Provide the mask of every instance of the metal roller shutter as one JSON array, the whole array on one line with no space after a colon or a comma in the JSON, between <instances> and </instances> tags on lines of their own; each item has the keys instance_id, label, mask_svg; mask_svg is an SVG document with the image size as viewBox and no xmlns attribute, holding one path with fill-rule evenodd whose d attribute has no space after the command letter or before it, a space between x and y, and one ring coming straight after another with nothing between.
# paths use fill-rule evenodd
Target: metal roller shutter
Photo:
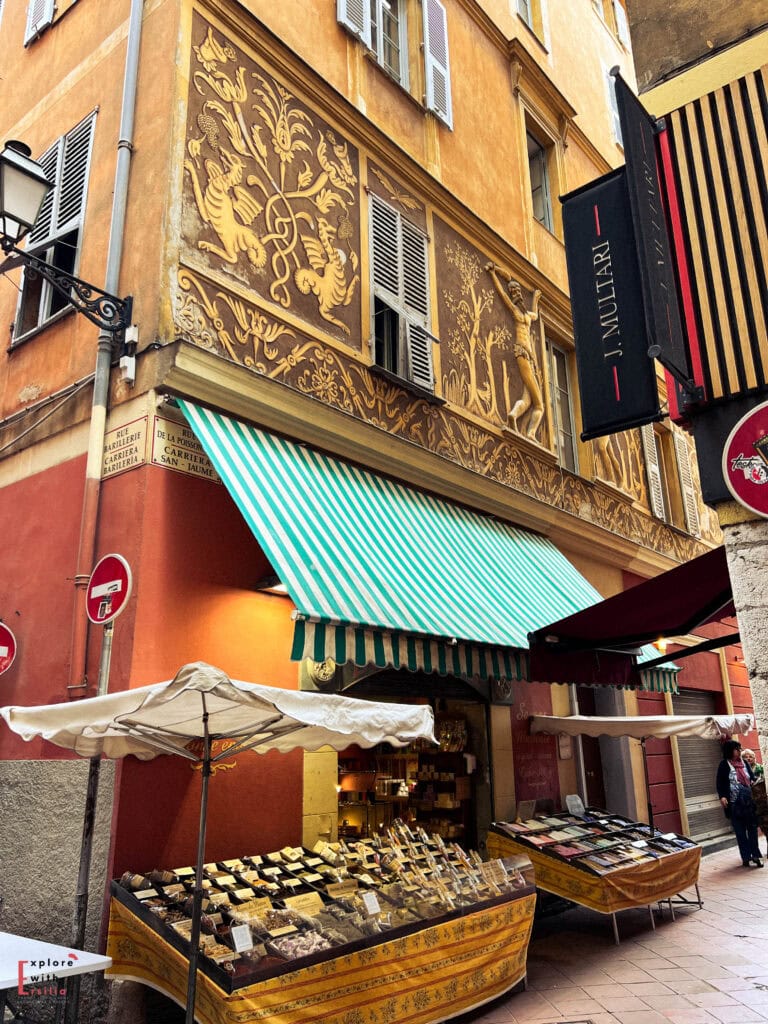
<instances>
[{"instance_id":1,"label":"metal roller shutter","mask_svg":"<svg viewBox=\"0 0 768 1024\"><path fill-rule=\"evenodd\" d=\"M722 756L719 741L696 737L678 737L677 741L690 837L699 842L728 832L730 827L723 814L715 789L715 779L717 768ZM685 690L679 694L671 696L674 714L689 715L708 715L717 713L716 696L710 692Z\"/></svg>"}]
</instances>

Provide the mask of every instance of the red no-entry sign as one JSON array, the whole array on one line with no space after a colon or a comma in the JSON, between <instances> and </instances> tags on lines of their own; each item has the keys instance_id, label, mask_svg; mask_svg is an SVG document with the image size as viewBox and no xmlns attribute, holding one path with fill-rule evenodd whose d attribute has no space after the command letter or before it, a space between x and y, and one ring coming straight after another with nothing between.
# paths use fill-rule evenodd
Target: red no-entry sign
<instances>
[{"instance_id":1,"label":"red no-entry sign","mask_svg":"<svg viewBox=\"0 0 768 1024\"><path fill-rule=\"evenodd\" d=\"M14 660L17 649L16 641L13 633L4 623L0 623L0 675L10 668Z\"/></svg>"},{"instance_id":2,"label":"red no-entry sign","mask_svg":"<svg viewBox=\"0 0 768 1024\"><path fill-rule=\"evenodd\" d=\"M130 596L132 585L132 575L128 562L119 554L110 554L103 557L97 564L92 573L87 587L86 600L87 615L91 622L102 625L112 621L124 608Z\"/></svg>"}]
</instances>

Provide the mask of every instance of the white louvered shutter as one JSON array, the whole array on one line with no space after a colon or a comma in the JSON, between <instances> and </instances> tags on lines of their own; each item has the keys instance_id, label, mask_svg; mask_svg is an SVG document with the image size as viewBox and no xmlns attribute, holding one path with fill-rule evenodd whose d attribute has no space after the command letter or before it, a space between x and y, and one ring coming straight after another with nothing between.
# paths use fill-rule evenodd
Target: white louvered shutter
<instances>
[{"instance_id":1,"label":"white louvered shutter","mask_svg":"<svg viewBox=\"0 0 768 1024\"><path fill-rule=\"evenodd\" d=\"M91 116L82 122L65 136L63 153L56 226L57 233L62 234L79 226L81 222L85 203L90 158L95 118Z\"/></svg>"},{"instance_id":2,"label":"white louvered shutter","mask_svg":"<svg viewBox=\"0 0 768 1024\"><path fill-rule=\"evenodd\" d=\"M661 477L661 467L659 462L654 429L652 424L646 424L641 429L641 433L643 445L648 483L650 508L654 516L665 521L666 515L663 487Z\"/></svg>"},{"instance_id":3,"label":"white louvered shutter","mask_svg":"<svg viewBox=\"0 0 768 1024\"><path fill-rule=\"evenodd\" d=\"M392 306L399 307L401 299L401 262L399 228L399 214L379 199L375 194L371 194L371 238L374 290Z\"/></svg>"},{"instance_id":4,"label":"white louvered shutter","mask_svg":"<svg viewBox=\"0 0 768 1024\"><path fill-rule=\"evenodd\" d=\"M34 229L28 237L28 248L40 248L64 234L80 226L84 208L95 117L90 115L46 151L38 161L54 187L46 196Z\"/></svg>"},{"instance_id":5,"label":"white louvered shutter","mask_svg":"<svg viewBox=\"0 0 768 1024\"><path fill-rule=\"evenodd\" d=\"M428 332L429 310L429 288L426 238L408 222L401 220L403 267L403 293L406 321L409 380L429 390L434 390L434 381L432 361L432 340Z\"/></svg>"},{"instance_id":6,"label":"white louvered shutter","mask_svg":"<svg viewBox=\"0 0 768 1024\"><path fill-rule=\"evenodd\" d=\"M674 441L686 523L686 528L689 533L697 537L700 533L700 526L698 501L691 470L689 448L683 432L673 427L672 433Z\"/></svg>"},{"instance_id":7,"label":"white louvered shutter","mask_svg":"<svg viewBox=\"0 0 768 1024\"><path fill-rule=\"evenodd\" d=\"M433 112L449 127L453 127L446 9L439 0L423 0L424 47L425 57L426 107Z\"/></svg>"},{"instance_id":8,"label":"white louvered shutter","mask_svg":"<svg viewBox=\"0 0 768 1024\"><path fill-rule=\"evenodd\" d=\"M623 140L621 123L616 92L616 79L607 69L605 72L608 103L611 116L613 136L618 145L623 145Z\"/></svg>"},{"instance_id":9,"label":"white louvered shutter","mask_svg":"<svg viewBox=\"0 0 768 1024\"><path fill-rule=\"evenodd\" d=\"M60 164L64 146L64 139L60 138L37 160L49 181L55 186L49 191L44 200L34 228L28 236L27 245L28 249L44 244L53 238L55 234L55 211L57 203Z\"/></svg>"},{"instance_id":10,"label":"white louvered shutter","mask_svg":"<svg viewBox=\"0 0 768 1024\"><path fill-rule=\"evenodd\" d=\"M54 14L54 0L30 0L27 12L27 19L24 40L24 46L34 39L47 27L52 23Z\"/></svg>"},{"instance_id":11,"label":"white louvered shutter","mask_svg":"<svg viewBox=\"0 0 768 1024\"><path fill-rule=\"evenodd\" d=\"M613 0L613 10L616 23L617 35L620 41L626 48L630 48L631 44L630 31L627 15L621 0Z\"/></svg>"},{"instance_id":12,"label":"white louvered shutter","mask_svg":"<svg viewBox=\"0 0 768 1024\"><path fill-rule=\"evenodd\" d=\"M337 0L337 19L348 31L357 36L371 49L372 43L370 8L369 0Z\"/></svg>"}]
</instances>

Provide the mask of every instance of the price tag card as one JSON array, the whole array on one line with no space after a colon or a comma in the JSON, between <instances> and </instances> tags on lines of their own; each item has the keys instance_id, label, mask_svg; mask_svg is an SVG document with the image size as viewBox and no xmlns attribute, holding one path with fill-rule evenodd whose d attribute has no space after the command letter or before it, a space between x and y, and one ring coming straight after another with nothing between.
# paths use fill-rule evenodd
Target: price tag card
<instances>
[{"instance_id":1,"label":"price tag card","mask_svg":"<svg viewBox=\"0 0 768 1024\"><path fill-rule=\"evenodd\" d=\"M642 848L648 845L647 841L643 840L635 840L630 843L631 846L635 848Z\"/></svg>"},{"instance_id":2,"label":"price tag card","mask_svg":"<svg viewBox=\"0 0 768 1024\"><path fill-rule=\"evenodd\" d=\"M307 867L315 867L323 863L322 858L318 857L308 857L305 862Z\"/></svg>"},{"instance_id":3,"label":"price tag card","mask_svg":"<svg viewBox=\"0 0 768 1024\"><path fill-rule=\"evenodd\" d=\"M263 863L263 859L261 855L254 855L247 858L250 863L254 865L260 865Z\"/></svg>"},{"instance_id":4,"label":"price tag card","mask_svg":"<svg viewBox=\"0 0 768 1024\"><path fill-rule=\"evenodd\" d=\"M204 864L204 871L209 872L218 872L218 864L214 862L209 862L211 863Z\"/></svg>"},{"instance_id":5,"label":"price tag card","mask_svg":"<svg viewBox=\"0 0 768 1024\"><path fill-rule=\"evenodd\" d=\"M216 884L220 886L224 886L235 885L236 881L233 875L229 874L221 874L216 879Z\"/></svg>"},{"instance_id":6,"label":"price tag card","mask_svg":"<svg viewBox=\"0 0 768 1024\"><path fill-rule=\"evenodd\" d=\"M244 869L244 865L240 859L229 859L231 860L222 861L221 863L224 868L235 871L240 871Z\"/></svg>"},{"instance_id":7,"label":"price tag card","mask_svg":"<svg viewBox=\"0 0 768 1024\"><path fill-rule=\"evenodd\" d=\"M296 862L288 863L285 865L286 869L292 872L297 872L303 869L304 867L303 863L300 861Z\"/></svg>"},{"instance_id":8,"label":"price tag card","mask_svg":"<svg viewBox=\"0 0 768 1024\"><path fill-rule=\"evenodd\" d=\"M253 896L253 890L249 888L244 888L242 889L234 890L232 895L238 899L243 900L251 900Z\"/></svg>"},{"instance_id":9,"label":"price tag card","mask_svg":"<svg viewBox=\"0 0 768 1024\"><path fill-rule=\"evenodd\" d=\"M366 910L370 916L380 913L381 910L380 905L375 893L371 892L363 892L361 897Z\"/></svg>"},{"instance_id":10,"label":"price tag card","mask_svg":"<svg viewBox=\"0 0 768 1024\"><path fill-rule=\"evenodd\" d=\"M144 890L138 891L133 894L136 898L140 900L144 900L158 895L157 891L153 888Z\"/></svg>"},{"instance_id":11,"label":"price tag card","mask_svg":"<svg viewBox=\"0 0 768 1024\"><path fill-rule=\"evenodd\" d=\"M274 877L281 876L282 872L281 868L277 867L267 867L262 869L262 873L266 876L270 877Z\"/></svg>"},{"instance_id":12,"label":"price tag card","mask_svg":"<svg viewBox=\"0 0 768 1024\"><path fill-rule=\"evenodd\" d=\"M254 944L250 927L248 924L237 925L232 926L230 932L235 951L240 952L251 950Z\"/></svg>"},{"instance_id":13,"label":"price tag card","mask_svg":"<svg viewBox=\"0 0 768 1024\"><path fill-rule=\"evenodd\" d=\"M193 876L195 872L192 867L184 867L175 869L173 873L178 877L186 877Z\"/></svg>"},{"instance_id":14,"label":"price tag card","mask_svg":"<svg viewBox=\"0 0 768 1024\"><path fill-rule=\"evenodd\" d=\"M176 884L168 885L163 887L165 894L170 896L179 894L186 891L184 886L179 883L174 883Z\"/></svg>"},{"instance_id":15,"label":"price tag card","mask_svg":"<svg viewBox=\"0 0 768 1024\"><path fill-rule=\"evenodd\" d=\"M322 882L323 876L319 874L309 873L304 876L304 880L308 883Z\"/></svg>"},{"instance_id":16,"label":"price tag card","mask_svg":"<svg viewBox=\"0 0 768 1024\"><path fill-rule=\"evenodd\" d=\"M326 888L327 894L334 899L342 898L356 892L358 888L357 880L351 879L340 883L335 883L329 884Z\"/></svg>"},{"instance_id":17,"label":"price tag card","mask_svg":"<svg viewBox=\"0 0 768 1024\"><path fill-rule=\"evenodd\" d=\"M290 897L286 897L284 901L286 906L296 911L310 916L314 916L319 913L325 908L319 893L313 892Z\"/></svg>"},{"instance_id":18,"label":"price tag card","mask_svg":"<svg viewBox=\"0 0 768 1024\"><path fill-rule=\"evenodd\" d=\"M284 935L295 933L298 929L294 925L289 925L277 929L271 930L267 933L272 937L278 937Z\"/></svg>"},{"instance_id":19,"label":"price tag card","mask_svg":"<svg viewBox=\"0 0 768 1024\"><path fill-rule=\"evenodd\" d=\"M663 834L661 838L665 840L674 840L678 838L676 833L666 833L668 834Z\"/></svg>"}]
</instances>

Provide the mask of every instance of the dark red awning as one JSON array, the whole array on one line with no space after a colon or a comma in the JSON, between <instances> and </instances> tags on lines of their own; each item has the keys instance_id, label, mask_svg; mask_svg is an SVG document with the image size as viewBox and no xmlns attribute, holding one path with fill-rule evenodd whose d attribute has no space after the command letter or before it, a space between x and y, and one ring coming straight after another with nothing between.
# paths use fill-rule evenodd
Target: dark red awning
<instances>
[{"instance_id":1,"label":"dark red awning","mask_svg":"<svg viewBox=\"0 0 768 1024\"><path fill-rule=\"evenodd\" d=\"M685 635L705 623L735 614L724 548L720 547L568 617L529 633L531 670L531 678L541 681L570 681L579 683L612 682L618 685L638 685L636 660L626 656L638 653L640 646L661 638ZM736 636L720 639L719 647L736 640ZM675 661L688 652L677 651L674 656ZM699 646L690 651L705 649Z\"/></svg>"}]
</instances>

